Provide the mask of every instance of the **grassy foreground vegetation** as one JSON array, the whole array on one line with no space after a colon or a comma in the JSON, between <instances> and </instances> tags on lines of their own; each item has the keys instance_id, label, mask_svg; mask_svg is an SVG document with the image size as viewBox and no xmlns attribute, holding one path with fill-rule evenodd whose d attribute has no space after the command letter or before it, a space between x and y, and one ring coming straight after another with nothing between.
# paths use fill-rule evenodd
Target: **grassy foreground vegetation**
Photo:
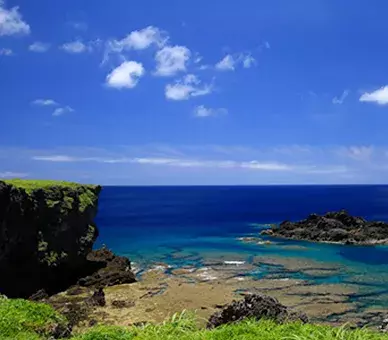
<instances>
[{"instance_id":1,"label":"grassy foreground vegetation","mask_svg":"<svg viewBox=\"0 0 388 340\"><path fill-rule=\"evenodd\" d=\"M48 339L53 332L60 327L66 328L67 320L62 316L57 313L48 305L40 303L34 303L20 299L5 299L0 297L0 340L33 340Z\"/></svg>"},{"instance_id":2,"label":"grassy foreground vegetation","mask_svg":"<svg viewBox=\"0 0 388 340\"><path fill-rule=\"evenodd\" d=\"M203 340L328 340L388 340L388 335L365 330L351 330L344 328L334 328L329 326L295 323L280 325L268 320L257 321L249 320L236 324L228 325L212 330L198 329L195 315L182 313L159 325L148 325L136 327L97 326L79 334L74 334L71 340ZM14 300L0 299L0 340L42 340L49 339L55 327L66 325L66 320L48 305L21 300Z\"/></svg>"}]
</instances>

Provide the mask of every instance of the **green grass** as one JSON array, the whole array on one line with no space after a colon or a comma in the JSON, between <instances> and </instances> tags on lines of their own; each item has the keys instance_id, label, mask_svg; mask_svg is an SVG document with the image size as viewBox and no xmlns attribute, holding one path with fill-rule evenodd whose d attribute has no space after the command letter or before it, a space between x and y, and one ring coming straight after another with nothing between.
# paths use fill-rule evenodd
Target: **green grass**
<instances>
[{"instance_id":1,"label":"green grass","mask_svg":"<svg viewBox=\"0 0 388 340\"><path fill-rule=\"evenodd\" d=\"M4 182L17 188L22 189L30 196L35 190L42 189L47 191L46 197L47 195L46 203L48 208L53 208L59 205L65 212L72 209L74 202L74 198L68 195L74 195L78 196L79 203L78 210L82 213L88 208L94 205L97 199L95 192L96 185L85 185L71 182L48 180L33 180L11 179L9 180L4 180ZM64 195L62 197L54 194L59 192L58 187Z\"/></svg>"},{"instance_id":2,"label":"green grass","mask_svg":"<svg viewBox=\"0 0 388 340\"><path fill-rule=\"evenodd\" d=\"M65 329L67 324L66 319L53 310L48 304L36 303L20 299L6 299L0 298L0 339L3 340L7 339L11 340L30 340L47 339L51 335L57 326L61 326L61 328Z\"/></svg>"},{"instance_id":3,"label":"green grass","mask_svg":"<svg viewBox=\"0 0 388 340\"><path fill-rule=\"evenodd\" d=\"M272 321L264 320L258 322L250 320L236 324L228 325L212 330L198 329L196 325L196 319L192 316L183 315L181 316L176 316L171 320L160 325L147 325L143 327L138 327L126 328L110 326L98 326L89 330L83 334L74 337L72 340L152 340L156 339L159 340L379 340L388 339L388 335L378 333L366 330L349 330L344 327L340 328L334 328L329 326L295 323L280 325Z\"/></svg>"},{"instance_id":4,"label":"green grass","mask_svg":"<svg viewBox=\"0 0 388 340\"><path fill-rule=\"evenodd\" d=\"M93 185L85 185L77 183L71 182L62 181L48 180L34 180L14 179L8 180L1 180L6 183L22 189L26 190L26 192L30 193L35 190L40 189L46 189L50 188L55 187L69 188L76 189L80 187L87 187L93 189L96 187Z\"/></svg>"},{"instance_id":5,"label":"green grass","mask_svg":"<svg viewBox=\"0 0 388 340\"><path fill-rule=\"evenodd\" d=\"M253 321L249 320L235 324L227 325L211 330L198 328L195 315L183 313L174 315L170 320L158 325L149 324L144 326L132 327L104 326L97 326L89 329L82 333L73 335L69 340L388 340L388 334L379 333L364 329L350 330L345 327L337 328L319 325L294 323L280 325L270 320ZM45 340L49 339L55 326L59 324L66 327L66 319L58 314L48 305L21 300L14 300L0 299L0 340Z\"/></svg>"}]
</instances>

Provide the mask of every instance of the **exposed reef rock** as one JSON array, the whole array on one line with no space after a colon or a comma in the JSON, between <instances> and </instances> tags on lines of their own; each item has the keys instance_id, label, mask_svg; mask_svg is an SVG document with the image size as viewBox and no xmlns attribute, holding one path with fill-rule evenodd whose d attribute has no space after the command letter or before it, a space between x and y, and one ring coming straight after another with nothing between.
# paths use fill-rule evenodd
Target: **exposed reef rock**
<instances>
[{"instance_id":1,"label":"exposed reef rock","mask_svg":"<svg viewBox=\"0 0 388 340\"><path fill-rule=\"evenodd\" d=\"M283 305L275 298L269 296L258 294L250 294L245 296L244 300L238 301L234 301L223 309L223 310L214 314L209 318L207 326L209 328L213 328L225 324L241 321L248 318L253 318L258 320L262 318L267 318L272 319L278 322L295 321L301 321L305 323L308 322L308 317L303 313L294 311Z\"/></svg>"},{"instance_id":2,"label":"exposed reef rock","mask_svg":"<svg viewBox=\"0 0 388 340\"><path fill-rule=\"evenodd\" d=\"M87 257L88 263L94 265L98 269L94 271L89 275L78 280L78 284L81 286L98 288L122 284L127 284L136 282L135 276L131 270L131 264L128 258L114 255L111 251L105 248L90 252Z\"/></svg>"},{"instance_id":3,"label":"exposed reef rock","mask_svg":"<svg viewBox=\"0 0 388 340\"><path fill-rule=\"evenodd\" d=\"M307 219L297 222L284 221L277 227L263 231L261 235L267 235L294 239L321 242L333 242L347 244L360 244L367 245L388 244L388 224L383 222L367 221L360 217L355 217L343 210L338 212L330 212L322 216L315 214L311 214Z\"/></svg>"},{"instance_id":4,"label":"exposed reef rock","mask_svg":"<svg viewBox=\"0 0 388 340\"><path fill-rule=\"evenodd\" d=\"M45 295L45 291L49 295L66 289L82 278L91 276L101 272L101 277L110 276L104 272L113 272L112 276L118 276L117 272L121 270L125 271L124 275L129 276L130 264L127 259L115 257L111 252L105 260L99 252L100 260L90 254L94 243L98 235L98 230L94 222L97 211L98 197L102 187L97 186L51 181L34 181L13 180L0 182L0 292L10 297L28 297L33 295L34 300ZM100 286L114 282L111 278L98 281L97 277L94 282ZM101 250L106 255L107 250ZM113 270L106 270L109 266ZM132 283L134 278L132 273Z\"/></svg>"}]
</instances>

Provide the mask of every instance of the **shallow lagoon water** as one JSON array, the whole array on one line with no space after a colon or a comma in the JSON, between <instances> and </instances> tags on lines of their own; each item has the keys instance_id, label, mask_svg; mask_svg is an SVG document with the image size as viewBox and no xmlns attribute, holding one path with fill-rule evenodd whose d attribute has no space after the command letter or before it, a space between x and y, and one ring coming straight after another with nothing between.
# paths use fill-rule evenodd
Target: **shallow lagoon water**
<instances>
[{"instance_id":1,"label":"shallow lagoon water","mask_svg":"<svg viewBox=\"0 0 388 340\"><path fill-rule=\"evenodd\" d=\"M260 229L271 223L277 223L284 220L296 220L304 218L311 213L323 213L334 210L346 209L352 214L362 216L369 219L388 220L388 186L259 186L255 187L105 187L101 194L97 223L100 229L100 235L97 246L104 244L119 254L127 256L134 262L140 274L157 263L163 263L169 266L168 272L184 267L206 268L210 265L220 270L235 267L230 274L241 278L248 277L255 279L271 277L287 279L301 279L312 284L330 284L357 285L359 291L350 297L359 309L388 307L388 247L347 246L265 238L271 241L271 245L242 243L238 238L250 236L259 236Z\"/></svg>"}]
</instances>

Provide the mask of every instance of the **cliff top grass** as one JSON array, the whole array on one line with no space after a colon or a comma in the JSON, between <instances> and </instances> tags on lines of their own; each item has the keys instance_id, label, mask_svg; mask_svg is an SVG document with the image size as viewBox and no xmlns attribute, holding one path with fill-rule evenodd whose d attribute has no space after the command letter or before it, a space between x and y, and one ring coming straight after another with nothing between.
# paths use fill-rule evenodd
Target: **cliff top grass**
<instances>
[{"instance_id":1,"label":"cliff top grass","mask_svg":"<svg viewBox=\"0 0 388 340\"><path fill-rule=\"evenodd\" d=\"M82 184L72 182L49 180L35 180L13 179L8 180L2 180L7 184L11 185L17 188L25 190L26 193L30 195L36 190L42 189L45 190L55 192L57 187L63 189L64 195L64 199L66 203L67 208L71 208L73 202L73 198L69 197L67 193L70 191L74 191L77 192L79 200L79 208L80 212L84 212L87 208L94 205L96 201L97 197L95 190L97 187L96 185ZM47 203L49 207L54 206L59 201L48 199Z\"/></svg>"},{"instance_id":2,"label":"cliff top grass","mask_svg":"<svg viewBox=\"0 0 388 340\"><path fill-rule=\"evenodd\" d=\"M7 180L1 180L4 182L15 187L25 189L28 193L38 189L46 189L54 187L59 187L76 189L80 187L84 187L93 189L97 187L94 185L87 185L71 182L62 181L48 180L35 180L15 179L11 179Z\"/></svg>"},{"instance_id":3,"label":"cliff top grass","mask_svg":"<svg viewBox=\"0 0 388 340\"><path fill-rule=\"evenodd\" d=\"M249 320L239 323L223 326L213 330L209 330L198 328L198 322L194 314L183 313L174 315L170 320L158 325L148 325L135 327L101 326L90 328L82 333L75 334L69 339L74 340L184 340L308 340L388 340L388 335L363 329L351 330L345 327L337 328L327 326L310 324L292 323L279 325L272 321L266 320L257 321ZM49 306L42 303L38 303L22 300L0 299L0 339L19 340L46 340L50 338L54 329L59 325L66 328L66 320Z\"/></svg>"}]
</instances>

